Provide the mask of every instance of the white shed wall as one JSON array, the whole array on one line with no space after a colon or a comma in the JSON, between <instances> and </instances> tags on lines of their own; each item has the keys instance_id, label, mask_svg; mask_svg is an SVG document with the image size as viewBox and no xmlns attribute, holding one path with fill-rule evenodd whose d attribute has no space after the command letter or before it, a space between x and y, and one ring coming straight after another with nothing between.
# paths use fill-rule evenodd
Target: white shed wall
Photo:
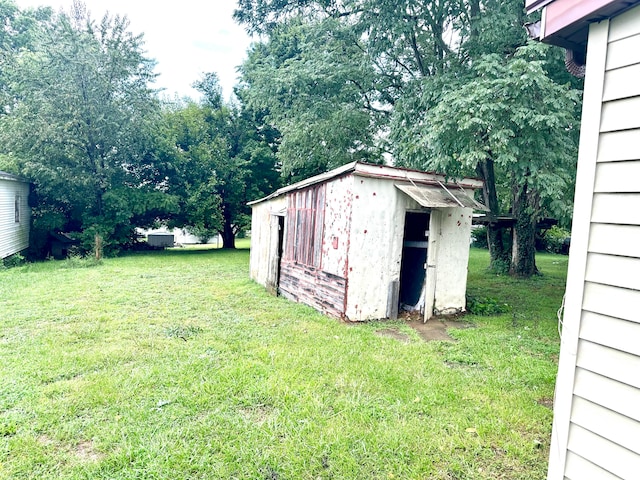
<instances>
[{"instance_id":1,"label":"white shed wall","mask_svg":"<svg viewBox=\"0 0 640 480\"><path fill-rule=\"evenodd\" d=\"M640 176L640 124L638 120L640 55L637 47L640 43L640 7L636 7L611 20L592 25L590 30L573 227L560 358L554 410L554 420L548 480L598 478L636 479L640 470L640 449L637 439L640 434L640 375L640 313L640 284L637 279L640 260L640 187L637 181Z\"/></svg>"},{"instance_id":2,"label":"white shed wall","mask_svg":"<svg viewBox=\"0 0 640 480\"><path fill-rule=\"evenodd\" d=\"M266 201L252 205L251 245L250 256L250 278L267 288L272 272L274 256L277 254L278 242L278 218L276 213L282 213L286 208L286 197L282 196Z\"/></svg>"},{"instance_id":3,"label":"white shed wall","mask_svg":"<svg viewBox=\"0 0 640 480\"><path fill-rule=\"evenodd\" d=\"M0 260L28 248L29 244L29 236L31 212L28 202L30 188L28 184L20 181L10 180L0 178ZM20 221L15 223L15 203L16 195L19 195L20 203L19 207L20 211Z\"/></svg>"},{"instance_id":4,"label":"white shed wall","mask_svg":"<svg viewBox=\"0 0 640 480\"><path fill-rule=\"evenodd\" d=\"M390 283L399 280L400 274L405 213L408 208L419 209L419 205L397 189L392 181L381 179L356 176L354 182L353 209L349 249L348 270L348 283L346 317L350 320L358 321L372 319L387 318Z\"/></svg>"},{"instance_id":5,"label":"white shed wall","mask_svg":"<svg viewBox=\"0 0 640 480\"><path fill-rule=\"evenodd\" d=\"M325 195L324 229L323 234L321 269L325 272L343 278L347 278L347 271L349 244L353 203L353 193L354 175L347 175L335 179L327 183Z\"/></svg>"},{"instance_id":6,"label":"white shed wall","mask_svg":"<svg viewBox=\"0 0 640 480\"><path fill-rule=\"evenodd\" d=\"M468 208L448 208L442 210L440 223L439 244L437 248L436 273L437 277L435 295L434 314L452 314L464 311L466 302L466 289L472 217L472 210Z\"/></svg>"}]
</instances>

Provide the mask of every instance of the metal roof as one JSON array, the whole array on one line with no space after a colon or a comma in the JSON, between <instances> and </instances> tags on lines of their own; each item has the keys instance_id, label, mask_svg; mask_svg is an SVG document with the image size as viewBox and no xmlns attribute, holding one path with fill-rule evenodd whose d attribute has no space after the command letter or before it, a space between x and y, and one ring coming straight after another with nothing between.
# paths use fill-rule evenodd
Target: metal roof
<instances>
[{"instance_id":1,"label":"metal roof","mask_svg":"<svg viewBox=\"0 0 640 480\"><path fill-rule=\"evenodd\" d=\"M477 189L482 187L483 183L481 179L466 177L456 182L449 181L444 175L431 172L426 172L410 169L358 162L352 162L341 167L279 189L266 197L248 203L248 205L254 205L288 193L292 191L303 189L316 184L326 182L347 174L352 174L366 177L408 182L412 184L433 185L445 185L460 188Z\"/></svg>"},{"instance_id":2,"label":"metal roof","mask_svg":"<svg viewBox=\"0 0 640 480\"><path fill-rule=\"evenodd\" d=\"M29 181L25 179L15 175L8 173L9 172L0 171L0 179L5 180L16 181L26 183L30 183Z\"/></svg>"},{"instance_id":3,"label":"metal roof","mask_svg":"<svg viewBox=\"0 0 640 480\"><path fill-rule=\"evenodd\" d=\"M464 191L461 187L453 186L449 186L449 188L442 184L435 186L421 185L395 184L395 187L413 199L422 206L428 208L454 208L458 207L471 208L477 210L490 211L487 207L476 201Z\"/></svg>"}]
</instances>

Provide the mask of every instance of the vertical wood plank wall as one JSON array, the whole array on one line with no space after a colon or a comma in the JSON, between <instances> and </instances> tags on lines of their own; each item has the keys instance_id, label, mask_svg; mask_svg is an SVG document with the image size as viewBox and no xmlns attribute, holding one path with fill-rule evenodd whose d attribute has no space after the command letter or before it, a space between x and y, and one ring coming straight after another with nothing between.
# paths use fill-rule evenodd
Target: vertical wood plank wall
<instances>
[{"instance_id":1,"label":"vertical wood plank wall","mask_svg":"<svg viewBox=\"0 0 640 480\"><path fill-rule=\"evenodd\" d=\"M566 302L565 316L554 412L554 423L548 479L640 479L640 310L640 6L610 20L592 26L589 39L582 129Z\"/></svg>"},{"instance_id":2,"label":"vertical wood plank wall","mask_svg":"<svg viewBox=\"0 0 640 480\"><path fill-rule=\"evenodd\" d=\"M279 290L283 297L309 305L326 314L336 317L343 317L346 291L346 278L324 271L322 263L322 255L324 236L324 221L326 184L322 183L287 195L287 204L285 251L282 261Z\"/></svg>"}]
</instances>

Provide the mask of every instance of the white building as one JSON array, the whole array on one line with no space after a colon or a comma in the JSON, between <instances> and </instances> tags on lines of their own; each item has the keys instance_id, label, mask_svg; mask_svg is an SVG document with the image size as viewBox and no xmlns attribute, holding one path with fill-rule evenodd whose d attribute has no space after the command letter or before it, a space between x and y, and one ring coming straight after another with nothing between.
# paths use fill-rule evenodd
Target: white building
<instances>
[{"instance_id":1,"label":"white building","mask_svg":"<svg viewBox=\"0 0 640 480\"><path fill-rule=\"evenodd\" d=\"M472 211L485 208L473 199L474 190L482 187L481 180L466 178L457 183L447 182L443 175L356 162L283 188L265 198L252 202L252 237L250 273L252 279L289 299L307 304L326 314L352 321L397 317L399 308L420 309L427 320L433 314L451 314L464 311Z\"/></svg>"},{"instance_id":2,"label":"white building","mask_svg":"<svg viewBox=\"0 0 640 480\"><path fill-rule=\"evenodd\" d=\"M29 245L29 239L31 212L29 204L30 183L8 173L0 171L0 259L2 259L25 250Z\"/></svg>"},{"instance_id":3,"label":"white building","mask_svg":"<svg viewBox=\"0 0 640 480\"><path fill-rule=\"evenodd\" d=\"M569 64L577 72L586 49L586 70L574 213L559 366L554 405L554 418L548 479L640 479L640 182L640 14L640 2L613 0L576 1L572 0L529 0L526 5L530 11L544 6L540 28L540 39L570 49Z\"/></svg>"}]
</instances>

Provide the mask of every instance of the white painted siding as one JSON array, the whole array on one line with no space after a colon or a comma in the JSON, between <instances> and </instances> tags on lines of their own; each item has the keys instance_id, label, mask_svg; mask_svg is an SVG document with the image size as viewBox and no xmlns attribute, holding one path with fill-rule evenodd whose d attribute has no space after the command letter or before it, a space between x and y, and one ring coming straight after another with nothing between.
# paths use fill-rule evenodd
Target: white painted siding
<instances>
[{"instance_id":1,"label":"white painted siding","mask_svg":"<svg viewBox=\"0 0 640 480\"><path fill-rule=\"evenodd\" d=\"M613 19L592 25L590 31L574 217L563 334L556 393L556 403L548 479L636 479L640 469L640 341L640 170L640 7L636 7Z\"/></svg>"},{"instance_id":2,"label":"white painted siding","mask_svg":"<svg viewBox=\"0 0 640 480\"><path fill-rule=\"evenodd\" d=\"M29 184L14 180L0 178L0 259L5 258L11 255L19 252L27 248L29 244L29 236L31 212L28 204L29 192ZM15 210L16 206L16 198L18 198L19 204L19 222L16 222Z\"/></svg>"}]
</instances>

